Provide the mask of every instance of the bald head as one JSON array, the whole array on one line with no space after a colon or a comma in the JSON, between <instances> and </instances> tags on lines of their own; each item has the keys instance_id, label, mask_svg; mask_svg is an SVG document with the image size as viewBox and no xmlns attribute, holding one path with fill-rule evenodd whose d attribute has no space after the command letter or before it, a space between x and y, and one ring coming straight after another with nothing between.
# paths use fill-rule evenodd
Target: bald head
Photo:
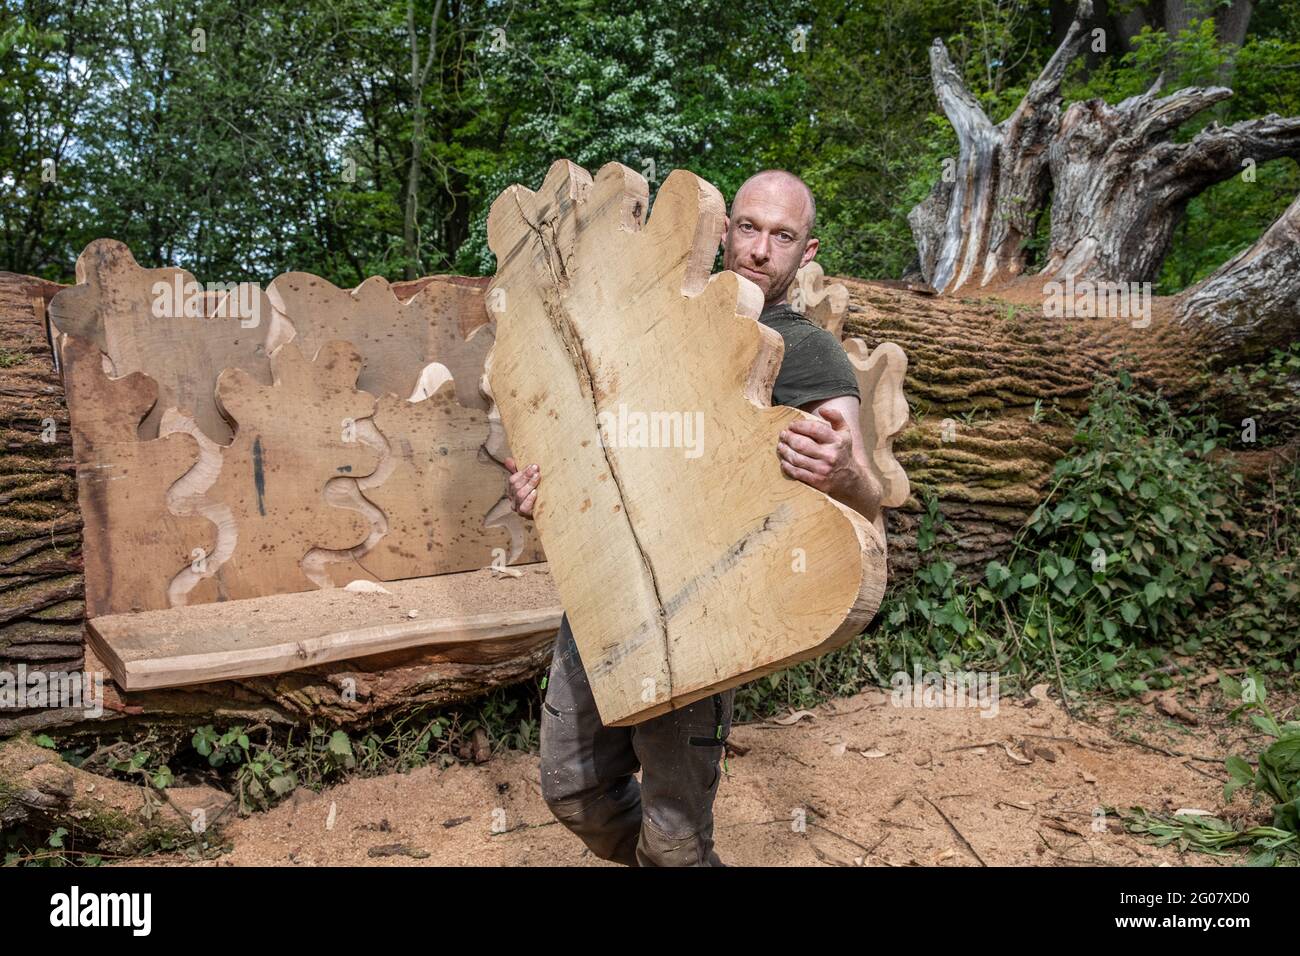
<instances>
[{"instance_id":1,"label":"bald head","mask_svg":"<svg viewBox=\"0 0 1300 956\"><path fill-rule=\"evenodd\" d=\"M801 178L785 170L775 169L767 169L754 174L741 185L733 199L730 215L734 217L737 204L748 191L755 190L787 195L789 199L795 199L790 193L799 194L806 207L805 236L810 236L815 226L815 201L812 191Z\"/></svg>"},{"instance_id":2,"label":"bald head","mask_svg":"<svg viewBox=\"0 0 1300 956\"><path fill-rule=\"evenodd\" d=\"M788 291L800 267L813 259L818 247L818 240L811 236L815 223L815 203L811 190L800 178L786 171L773 169L760 172L746 180L734 197L728 218L724 255L724 267L755 283L762 290L767 306L787 302Z\"/></svg>"}]
</instances>

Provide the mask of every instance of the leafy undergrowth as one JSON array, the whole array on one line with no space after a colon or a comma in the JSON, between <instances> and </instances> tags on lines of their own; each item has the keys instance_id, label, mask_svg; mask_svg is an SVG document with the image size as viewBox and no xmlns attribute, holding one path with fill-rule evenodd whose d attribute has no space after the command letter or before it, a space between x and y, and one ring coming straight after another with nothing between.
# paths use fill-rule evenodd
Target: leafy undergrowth
<instances>
[{"instance_id":1,"label":"leafy undergrowth","mask_svg":"<svg viewBox=\"0 0 1300 956\"><path fill-rule=\"evenodd\" d=\"M1160 847L1176 842L1180 848L1224 857L1233 849L1246 848L1250 866L1300 865L1300 720L1280 722L1267 705L1264 682L1256 674L1239 681L1224 674L1219 681L1229 700L1237 704L1231 717L1249 713L1252 724L1272 741L1257 757L1253 767L1247 758L1234 754L1224 762L1229 775L1223 791L1225 803L1231 804L1239 790L1249 795L1253 804L1263 803L1271 814L1271 821L1242 826L1204 811L1188 811L1171 815L1152 814L1140 808L1125 822L1129 831L1149 835Z\"/></svg>"}]
</instances>

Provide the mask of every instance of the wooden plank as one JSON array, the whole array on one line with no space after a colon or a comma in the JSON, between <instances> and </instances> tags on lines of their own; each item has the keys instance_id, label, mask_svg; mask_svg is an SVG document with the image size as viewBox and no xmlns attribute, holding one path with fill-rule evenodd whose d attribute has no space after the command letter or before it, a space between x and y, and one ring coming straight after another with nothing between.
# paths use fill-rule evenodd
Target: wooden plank
<instances>
[{"instance_id":1,"label":"wooden plank","mask_svg":"<svg viewBox=\"0 0 1300 956\"><path fill-rule=\"evenodd\" d=\"M228 558L216 570L221 598L231 600L307 590L317 586L303 573L302 560L315 547L343 550L364 542L371 526L360 514L327 503L326 483L339 478L355 478L373 473L380 456L357 439L357 423L373 414L375 397L354 387L362 359L347 342L330 342L309 362L293 342L280 346L272 355L273 384L264 386L240 368L226 369L218 379L217 394L222 410L237 425L233 443L222 451L221 472L207 494L208 500L229 506L231 516L220 528L222 536L236 536Z\"/></svg>"},{"instance_id":2,"label":"wooden plank","mask_svg":"<svg viewBox=\"0 0 1300 956\"><path fill-rule=\"evenodd\" d=\"M78 497L83 519L82 549L87 616L169 607L172 603L171 581L189 565L197 549L206 554L215 542L216 528L203 517L177 514L169 505L169 493L198 461L198 445L190 435L168 435L148 442L136 439L139 423L155 404L157 388L153 380L139 371L114 380L104 372L100 348L71 335L61 335L64 381L70 407L78 409L71 419L74 459L77 465Z\"/></svg>"},{"instance_id":3,"label":"wooden plank","mask_svg":"<svg viewBox=\"0 0 1300 956\"><path fill-rule=\"evenodd\" d=\"M848 309L849 297L847 288L841 283L826 283L822 265L814 260L798 270L795 285L791 292L790 305L803 314L811 321L833 334L838 339L842 339L844 324Z\"/></svg>"},{"instance_id":4,"label":"wooden plank","mask_svg":"<svg viewBox=\"0 0 1300 956\"><path fill-rule=\"evenodd\" d=\"M231 441L232 430L216 406L213 392L218 374L227 367L241 368L262 385L271 382L265 342L271 311L264 293L249 284L241 287L250 306L242 320L237 307L241 295L219 296L209 295L188 272L174 268L142 269L135 261L125 244L104 238L88 244L76 263L77 285L59 292L50 303L50 316L59 331L95 344L110 358L113 376L122 377L138 371L148 375L158 386L158 401L139 427L141 439L157 438L162 411L172 407L195 420L204 434L222 445ZM69 407L74 423L80 411L74 404Z\"/></svg>"},{"instance_id":5,"label":"wooden plank","mask_svg":"<svg viewBox=\"0 0 1300 956\"><path fill-rule=\"evenodd\" d=\"M763 303L758 287L731 272L708 276L721 235L725 208L717 189L682 169L672 172L655 198L654 214L643 227L649 197L644 179L620 164L605 165L595 180L571 162L555 163L538 193L513 185L493 203L487 228L499 269L488 296L497 318L497 339L487 367L490 387L518 460L539 463L542 473L534 514L605 725L632 724L835 648L857 634L879 605L885 582L884 542L868 520L806 485L783 477L775 450L780 431L805 413L770 405L770 389L781 360L781 336L755 322ZM676 433L652 442L622 414L677 422ZM686 431L693 426L703 442L692 448Z\"/></svg>"},{"instance_id":6,"label":"wooden plank","mask_svg":"<svg viewBox=\"0 0 1300 956\"><path fill-rule=\"evenodd\" d=\"M446 381L431 397L415 403L389 395L379 401L372 423L383 440L383 456L373 474L356 482L361 495L381 513L383 534L375 534L343 559L323 565L331 581L338 586L359 578L383 581L507 565L517 558L526 563L544 560L539 547L521 548L516 555L509 527L488 527L484 521L503 496L505 471L479 451L488 434L487 412L460 405L452 381Z\"/></svg>"},{"instance_id":7,"label":"wooden plank","mask_svg":"<svg viewBox=\"0 0 1300 956\"><path fill-rule=\"evenodd\" d=\"M265 675L406 648L434 645L483 644L485 659L490 659L492 642L557 629L562 613L547 565L530 565L516 579L484 570L394 582L383 586L389 593L329 589L165 610L100 617L88 622L89 641L120 687L132 691Z\"/></svg>"},{"instance_id":8,"label":"wooden plank","mask_svg":"<svg viewBox=\"0 0 1300 956\"><path fill-rule=\"evenodd\" d=\"M309 356L330 340L349 340L364 359L356 386L379 397L389 394L410 399L425 367L434 361L443 365L456 383L456 397L463 406L487 411L487 402L479 389L485 358L491 346L492 333L487 324L481 288L433 279L408 298L399 300L384 277L371 277L353 290L340 289L322 278L294 271L275 277L266 291L278 319L282 317L292 329L277 330L269 344L271 348L291 339Z\"/></svg>"}]
</instances>

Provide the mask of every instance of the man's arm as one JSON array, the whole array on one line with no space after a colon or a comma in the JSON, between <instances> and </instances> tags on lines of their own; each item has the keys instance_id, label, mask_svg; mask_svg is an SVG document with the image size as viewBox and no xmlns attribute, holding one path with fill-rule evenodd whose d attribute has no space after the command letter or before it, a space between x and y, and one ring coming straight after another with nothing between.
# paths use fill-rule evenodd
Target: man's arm
<instances>
[{"instance_id":1,"label":"man's arm","mask_svg":"<svg viewBox=\"0 0 1300 956\"><path fill-rule=\"evenodd\" d=\"M878 519L883 489L867 462L859 420L859 400L850 395L806 403L801 408L821 419L794 421L782 434L777 448L783 473L821 491L872 521Z\"/></svg>"}]
</instances>

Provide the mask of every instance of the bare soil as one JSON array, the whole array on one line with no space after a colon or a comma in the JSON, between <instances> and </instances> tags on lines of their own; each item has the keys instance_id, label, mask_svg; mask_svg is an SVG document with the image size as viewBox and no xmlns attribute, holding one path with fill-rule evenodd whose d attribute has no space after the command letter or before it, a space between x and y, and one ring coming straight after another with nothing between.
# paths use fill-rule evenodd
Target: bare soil
<instances>
[{"instance_id":1,"label":"bare soil","mask_svg":"<svg viewBox=\"0 0 1300 956\"><path fill-rule=\"evenodd\" d=\"M1222 802L1223 758L1230 753L1255 754L1259 741L1244 722L1227 723L1218 688L1204 679L1177 692L1174 717L1153 696L1131 705L1094 707L1086 719L1074 719L1041 686L1023 700L1001 699L995 716L984 717L976 707L920 708L893 706L888 692L872 691L828 702L786 724L770 721L736 725L714 813L717 850L727 864L745 866L1215 865L1235 862L1153 845L1125 831L1117 815L1137 806L1161 813L1192 807L1244 822L1268 818L1265 810L1239 795L1230 808ZM553 819L540 794L538 756L511 750L483 762L351 780L317 794L303 788L272 810L234 821L224 832L231 852L197 864L176 853L135 862L151 865L373 865L606 866Z\"/></svg>"}]
</instances>

